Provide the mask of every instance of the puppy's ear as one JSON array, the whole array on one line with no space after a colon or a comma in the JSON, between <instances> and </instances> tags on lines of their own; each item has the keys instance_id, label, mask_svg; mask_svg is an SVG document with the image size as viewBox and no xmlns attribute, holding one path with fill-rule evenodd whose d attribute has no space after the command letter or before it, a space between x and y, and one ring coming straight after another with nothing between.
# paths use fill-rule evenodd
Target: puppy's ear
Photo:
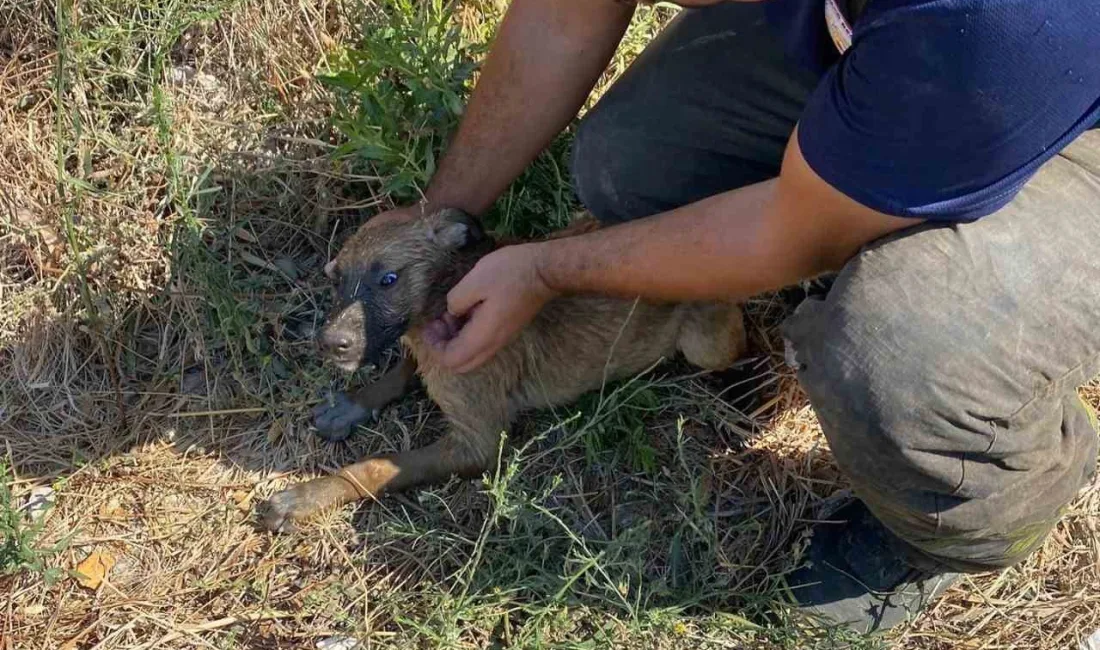
<instances>
[{"instance_id":1,"label":"puppy's ear","mask_svg":"<svg viewBox=\"0 0 1100 650\"><path fill-rule=\"evenodd\" d=\"M460 210L454 209L446 209L429 218L429 239L440 247L451 250L463 249L481 242L486 238L486 234L477 219Z\"/></svg>"}]
</instances>

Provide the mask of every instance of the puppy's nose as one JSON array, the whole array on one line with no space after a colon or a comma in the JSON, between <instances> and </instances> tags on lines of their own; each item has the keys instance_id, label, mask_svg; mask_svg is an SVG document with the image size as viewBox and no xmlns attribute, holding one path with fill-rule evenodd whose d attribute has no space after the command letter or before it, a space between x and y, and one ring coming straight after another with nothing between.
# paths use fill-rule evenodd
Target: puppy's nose
<instances>
[{"instance_id":1,"label":"puppy's nose","mask_svg":"<svg viewBox=\"0 0 1100 650\"><path fill-rule=\"evenodd\" d=\"M323 350L327 352L343 353L348 351L352 345L351 337L346 333L331 328L322 330L319 338L319 342Z\"/></svg>"}]
</instances>

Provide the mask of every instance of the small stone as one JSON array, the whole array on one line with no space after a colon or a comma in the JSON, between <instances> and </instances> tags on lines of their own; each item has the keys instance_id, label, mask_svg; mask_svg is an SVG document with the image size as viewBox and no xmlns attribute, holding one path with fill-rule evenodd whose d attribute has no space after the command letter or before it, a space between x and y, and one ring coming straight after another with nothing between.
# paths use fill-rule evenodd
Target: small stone
<instances>
[{"instance_id":1,"label":"small stone","mask_svg":"<svg viewBox=\"0 0 1100 650\"><path fill-rule=\"evenodd\" d=\"M49 486L40 486L32 489L24 509L29 519L33 522L39 521L42 517L53 504L55 494L53 488Z\"/></svg>"},{"instance_id":2,"label":"small stone","mask_svg":"<svg viewBox=\"0 0 1100 650\"><path fill-rule=\"evenodd\" d=\"M295 261L285 256L277 256L274 261L275 266L279 268L284 273L292 280L296 280L300 276L300 272Z\"/></svg>"},{"instance_id":3,"label":"small stone","mask_svg":"<svg viewBox=\"0 0 1100 650\"><path fill-rule=\"evenodd\" d=\"M1086 638L1082 639L1079 646L1080 650L1100 650L1100 628Z\"/></svg>"},{"instance_id":4,"label":"small stone","mask_svg":"<svg viewBox=\"0 0 1100 650\"><path fill-rule=\"evenodd\" d=\"M183 85L193 77L196 71L193 67L185 65L172 68L168 72L168 82L174 85Z\"/></svg>"},{"instance_id":5,"label":"small stone","mask_svg":"<svg viewBox=\"0 0 1100 650\"><path fill-rule=\"evenodd\" d=\"M353 638L349 637L334 636L319 641L315 644L318 650L355 650L360 647L359 641Z\"/></svg>"}]
</instances>

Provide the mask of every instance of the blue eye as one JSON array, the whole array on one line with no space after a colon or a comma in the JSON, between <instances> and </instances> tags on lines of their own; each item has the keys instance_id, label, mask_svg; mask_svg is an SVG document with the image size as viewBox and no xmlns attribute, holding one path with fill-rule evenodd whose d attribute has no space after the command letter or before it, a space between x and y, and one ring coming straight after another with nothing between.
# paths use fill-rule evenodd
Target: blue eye
<instances>
[{"instance_id":1,"label":"blue eye","mask_svg":"<svg viewBox=\"0 0 1100 650\"><path fill-rule=\"evenodd\" d=\"M391 285L397 281L398 277L397 273L393 272L387 272L381 277L379 281L379 286L386 287Z\"/></svg>"}]
</instances>

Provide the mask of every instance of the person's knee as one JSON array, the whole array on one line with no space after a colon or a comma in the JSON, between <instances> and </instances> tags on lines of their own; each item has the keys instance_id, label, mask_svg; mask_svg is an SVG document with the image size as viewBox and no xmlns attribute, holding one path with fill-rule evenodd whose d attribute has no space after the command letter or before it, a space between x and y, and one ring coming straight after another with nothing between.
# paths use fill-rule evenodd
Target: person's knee
<instances>
[{"instance_id":1,"label":"person's knee","mask_svg":"<svg viewBox=\"0 0 1100 650\"><path fill-rule=\"evenodd\" d=\"M617 101L611 102L606 98L582 120L578 127L573 145L572 162L572 174L575 192L582 203L597 219L606 224L617 223L653 214L660 210L642 194L641 184L645 182L646 172L639 164L647 158L642 144L644 139L633 133L629 123L628 110Z\"/></svg>"},{"instance_id":2,"label":"person's knee","mask_svg":"<svg viewBox=\"0 0 1100 650\"><path fill-rule=\"evenodd\" d=\"M976 570L1014 563L1038 546L1058 518L1058 512L1079 487L1095 449L1095 438L1066 418L1060 398L1024 400L997 359L990 359L980 326L956 327L950 323L952 307L908 294L921 291L920 279L902 272L901 266L858 266L843 273L826 300L806 302L783 327L804 384L838 464L849 477L858 496L895 533L918 548L961 569ZM1020 492L1035 495L1030 499L1018 499Z\"/></svg>"},{"instance_id":3,"label":"person's knee","mask_svg":"<svg viewBox=\"0 0 1100 650\"><path fill-rule=\"evenodd\" d=\"M810 398L839 466L865 489L896 492L950 491L950 479L933 480L930 476L912 471L913 466L927 461L911 451L934 424L943 409L933 405L934 391L927 390L930 353L917 353L920 342L890 324L890 314L881 314L878 305L864 304L860 297L834 295L846 287L837 286L828 300L808 300L784 326L802 384ZM864 329L860 323L878 322Z\"/></svg>"},{"instance_id":4,"label":"person's knee","mask_svg":"<svg viewBox=\"0 0 1100 650\"><path fill-rule=\"evenodd\" d=\"M606 187L602 176L607 173L608 154L614 138L610 132L611 126L591 113L579 124L573 143L571 171L575 193L587 210L603 223L618 221L614 217L615 207L613 197Z\"/></svg>"},{"instance_id":5,"label":"person's knee","mask_svg":"<svg viewBox=\"0 0 1100 650\"><path fill-rule=\"evenodd\" d=\"M890 315L878 313L881 307L834 295L830 300L805 303L787 324L788 344L792 346L801 381L812 402L835 459L852 484L853 491L886 526L903 539L926 551L944 533L939 528L941 506L956 499L951 494L960 486L964 473L949 402L940 400L927 384L934 369L927 363L934 355L913 354L922 343L906 336L914 333L886 325ZM865 330L841 325L856 314L880 324ZM977 528L986 527L989 522L975 523ZM812 333L802 329L813 323Z\"/></svg>"}]
</instances>

